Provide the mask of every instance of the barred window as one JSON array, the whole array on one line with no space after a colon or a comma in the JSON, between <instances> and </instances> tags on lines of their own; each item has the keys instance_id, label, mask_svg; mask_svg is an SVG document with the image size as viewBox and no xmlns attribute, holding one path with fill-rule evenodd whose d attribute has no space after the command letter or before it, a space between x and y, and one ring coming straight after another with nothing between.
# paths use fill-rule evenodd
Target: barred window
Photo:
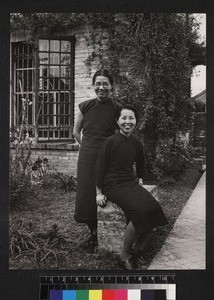
<instances>
[{"instance_id":1,"label":"barred window","mask_svg":"<svg viewBox=\"0 0 214 300\"><path fill-rule=\"evenodd\" d=\"M73 62L73 58L74 48L73 39L63 38L51 39L41 38L36 45L24 42L17 42L12 44L12 122L14 127L20 124L25 124L26 130L31 136L34 130L39 141L64 141L72 139L73 123L73 109L74 105L73 92L74 89L73 84L74 76L73 71L74 67Z\"/></svg>"}]
</instances>

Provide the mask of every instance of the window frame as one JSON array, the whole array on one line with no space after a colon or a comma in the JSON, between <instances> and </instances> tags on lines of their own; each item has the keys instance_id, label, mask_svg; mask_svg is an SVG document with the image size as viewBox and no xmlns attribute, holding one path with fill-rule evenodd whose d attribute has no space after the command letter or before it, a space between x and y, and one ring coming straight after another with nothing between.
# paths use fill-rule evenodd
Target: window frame
<instances>
[{"instance_id":1,"label":"window frame","mask_svg":"<svg viewBox=\"0 0 214 300\"><path fill-rule=\"evenodd\" d=\"M75 43L75 36L59 36L45 35L41 35L36 38L35 43L35 71L34 78L35 82L31 85L34 85L35 109L32 113L32 124L35 128L35 136L38 143L52 143L69 142L73 142L74 113L74 85L75 77L74 79ZM50 133L47 134L48 138L41 137L40 138L38 134L39 130L39 123L36 119L39 109L39 65L40 67L39 60L39 40L45 39L49 41L49 46L51 40L55 40L60 41L64 40L70 42L70 60L69 69L70 73L68 93L69 95L69 112L68 116L69 120L69 125L68 138L64 136L64 137L50 137ZM19 125L15 123L18 121L14 119L14 115L16 96L13 92L14 85L16 84L15 74L16 70L16 62L13 56L14 50L14 46L19 43L27 43L24 39L21 41L17 41L11 42L11 55L12 53L11 62L11 86L12 84L11 93L12 98L11 105L11 126L15 126ZM51 132L50 122L47 125L47 131ZM58 87L55 91L60 92L60 86L58 82ZM59 130L59 136L61 132L60 127L61 124L59 120ZM60 118L60 113L56 113L56 117ZM44 52L51 53L50 49L49 47L48 51L41 51ZM46 66L51 66L50 60ZM61 68L60 60L57 65ZM65 111L61 116L65 117ZM62 53L60 48L59 53ZM66 79L66 77L62 77L62 78Z\"/></svg>"}]
</instances>

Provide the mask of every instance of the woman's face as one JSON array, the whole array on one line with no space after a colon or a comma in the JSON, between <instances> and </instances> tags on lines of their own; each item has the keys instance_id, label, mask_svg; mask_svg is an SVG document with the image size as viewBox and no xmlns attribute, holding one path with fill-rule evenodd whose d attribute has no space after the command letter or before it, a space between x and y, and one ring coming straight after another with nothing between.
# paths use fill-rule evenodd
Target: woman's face
<instances>
[{"instance_id":1,"label":"woman's face","mask_svg":"<svg viewBox=\"0 0 214 300\"><path fill-rule=\"evenodd\" d=\"M110 97L110 92L111 94L112 87L108 78L109 77L101 76L97 76L94 83L94 89L96 94L99 101L104 101Z\"/></svg>"},{"instance_id":2,"label":"woman's face","mask_svg":"<svg viewBox=\"0 0 214 300\"><path fill-rule=\"evenodd\" d=\"M132 110L128 109L122 109L120 116L117 122L120 129L120 132L125 135L128 136L131 134L134 129L136 125L136 119L135 114Z\"/></svg>"}]
</instances>

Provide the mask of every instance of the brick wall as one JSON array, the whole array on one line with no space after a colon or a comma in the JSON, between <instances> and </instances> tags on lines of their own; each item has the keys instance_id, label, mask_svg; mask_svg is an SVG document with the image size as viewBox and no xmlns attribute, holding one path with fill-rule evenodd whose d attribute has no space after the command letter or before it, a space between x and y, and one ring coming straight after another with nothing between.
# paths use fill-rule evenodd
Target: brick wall
<instances>
[{"instance_id":1,"label":"brick wall","mask_svg":"<svg viewBox=\"0 0 214 300\"><path fill-rule=\"evenodd\" d=\"M92 65L90 75L88 69L85 62L88 57L94 50L95 45L91 42L89 33L91 28L85 27L76 29L68 29L54 33L54 36L74 36L76 41L75 42L74 65L74 123L75 121L75 117L78 109L78 105L82 102L89 99L96 97L92 83L92 77L98 67L96 63ZM39 157L42 159L46 157L49 161L49 170L52 172L56 171L69 173L76 174L77 166L78 154L79 146L76 144L64 144L60 143L50 144L39 144L33 147L32 152L32 159L36 159ZM13 35L10 42L25 41L25 33L21 32L18 32L17 36ZM99 29L96 33L97 37L102 33ZM11 147L11 154L13 155L16 151ZM46 32L41 32L41 35L50 35Z\"/></svg>"},{"instance_id":2,"label":"brick wall","mask_svg":"<svg viewBox=\"0 0 214 300\"><path fill-rule=\"evenodd\" d=\"M41 159L47 158L48 160L48 171L51 172L61 172L68 173L72 175L76 176L77 170L78 151L79 147L77 144L64 144L58 145L44 144L40 144L32 147L31 152L31 158L34 162L38 157ZM15 149L11 148L10 153L13 157L15 153Z\"/></svg>"},{"instance_id":3,"label":"brick wall","mask_svg":"<svg viewBox=\"0 0 214 300\"><path fill-rule=\"evenodd\" d=\"M85 62L89 56L98 46L91 41L90 34L90 27L83 27L75 30L68 29L64 33L65 36L75 36L76 41L75 44L75 51L74 74L74 97L75 101L74 106L74 115L76 115L77 110L80 103L86 100L88 100L96 97L92 83L92 79L93 75L99 67L99 63L95 61L92 65L89 73L88 68L85 63ZM101 34L101 30L97 29L94 33L95 37L95 41L99 36Z\"/></svg>"}]
</instances>

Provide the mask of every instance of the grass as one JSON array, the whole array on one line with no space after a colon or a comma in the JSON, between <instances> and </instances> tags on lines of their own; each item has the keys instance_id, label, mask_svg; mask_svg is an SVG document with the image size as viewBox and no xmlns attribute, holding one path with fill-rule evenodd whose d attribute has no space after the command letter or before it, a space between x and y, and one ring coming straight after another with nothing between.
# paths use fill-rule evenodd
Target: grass
<instances>
[{"instance_id":1,"label":"grass","mask_svg":"<svg viewBox=\"0 0 214 300\"><path fill-rule=\"evenodd\" d=\"M112 253L108 252L101 254L86 254L79 246L88 236L88 230L86 224L78 224L74 221L73 216L75 201L75 192L60 190L49 186L40 190L36 198L30 199L26 199L25 205L10 213L10 259L9 263L10 269L68 269L77 270L81 269L88 270L119 270L118 256ZM190 196L201 175L192 165L176 182L173 186L162 187L158 187L159 201L169 221L169 225L158 228L151 234L147 240L145 247L145 255L147 262L150 262L162 246L174 223Z\"/></svg>"}]
</instances>

